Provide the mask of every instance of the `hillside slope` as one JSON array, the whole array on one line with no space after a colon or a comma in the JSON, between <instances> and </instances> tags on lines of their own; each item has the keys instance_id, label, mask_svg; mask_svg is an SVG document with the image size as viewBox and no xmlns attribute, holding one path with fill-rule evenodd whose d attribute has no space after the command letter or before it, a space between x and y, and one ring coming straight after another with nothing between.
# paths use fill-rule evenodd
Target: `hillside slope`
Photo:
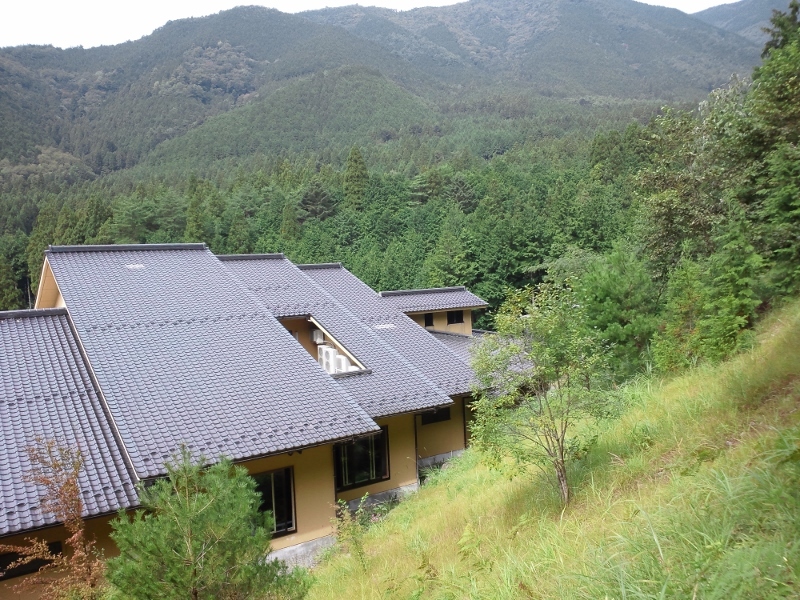
<instances>
[{"instance_id":1,"label":"hillside slope","mask_svg":"<svg viewBox=\"0 0 800 600\"><path fill-rule=\"evenodd\" d=\"M677 598L738 599L799 597L800 591L800 355L796 350L800 332L800 302L775 313L762 325L757 348L715 368L707 367L668 382L646 380L622 390L627 409L622 419L608 424L585 459L572 470L576 493L570 506L562 511L555 491L533 472L511 479L503 473L487 471L470 451L367 532L365 565L346 553L333 554L318 570L310 598L572 598Z\"/></svg>"},{"instance_id":2,"label":"hillside slope","mask_svg":"<svg viewBox=\"0 0 800 600\"><path fill-rule=\"evenodd\" d=\"M716 6L693 14L693 16L711 25L740 35L761 46L767 41L768 37L762 29L770 26L770 20L774 10L786 11L789 4L788 0L740 0L742 1Z\"/></svg>"}]
</instances>

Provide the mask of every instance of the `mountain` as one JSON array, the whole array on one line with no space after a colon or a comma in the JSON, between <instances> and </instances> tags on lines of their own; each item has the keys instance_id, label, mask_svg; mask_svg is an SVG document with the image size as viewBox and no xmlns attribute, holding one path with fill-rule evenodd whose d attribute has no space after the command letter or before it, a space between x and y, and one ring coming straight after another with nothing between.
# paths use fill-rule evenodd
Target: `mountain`
<instances>
[{"instance_id":1,"label":"mountain","mask_svg":"<svg viewBox=\"0 0 800 600\"><path fill-rule=\"evenodd\" d=\"M693 16L711 25L741 35L762 47L769 37L763 32L763 28L770 26L770 20L774 10L787 11L788 0L743 0L734 3L719 5L694 14Z\"/></svg>"},{"instance_id":2,"label":"mountain","mask_svg":"<svg viewBox=\"0 0 800 600\"><path fill-rule=\"evenodd\" d=\"M759 48L745 39L673 10L649 6L629 0L472 0L457 5L400 12L355 6L291 15L259 7L239 7L207 17L172 21L140 40L109 47L58 49L48 45L0 48L0 180L38 175L75 180L91 178L142 164L190 164L194 160L241 158L257 153L318 152L328 144L382 143L399 137L417 146L420 131L429 130L435 138L447 129L454 134L447 151L464 142L464 129L452 126L453 115L473 118L470 129L517 131L503 139L481 140L478 151L490 155L520 140L520 129L507 124L542 112L541 102L548 98L567 107L612 104L631 100L658 105L667 102L695 102L735 73L747 74L758 61Z\"/></svg>"},{"instance_id":3,"label":"mountain","mask_svg":"<svg viewBox=\"0 0 800 600\"><path fill-rule=\"evenodd\" d=\"M757 48L740 37L702 23L680 11L623 0L472 0L459 4L438 8L423 8L402 12L385 9L353 6L300 13L314 22L340 26L355 35L373 41L420 68L444 78L451 78L475 69L484 73L501 74L504 79L532 87L541 93L564 96L589 95L683 99L702 94L726 82L733 72L747 73L758 59Z\"/></svg>"},{"instance_id":4,"label":"mountain","mask_svg":"<svg viewBox=\"0 0 800 600\"><path fill-rule=\"evenodd\" d=\"M293 80L347 65L374 68L412 91L431 78L379 47L335 27L314 24L300 17L256 7L242 7L208 17L170 22L143 39L111 47L58 49L53 47L28 46L0 49L0 103L4 124L0 133L0 157L16 163L36 156L38 146L54 146L87 162L97 174L134 166L163 141L180 136L204 122L209 117L239 108Z\"/></svg>"}]
</instances>

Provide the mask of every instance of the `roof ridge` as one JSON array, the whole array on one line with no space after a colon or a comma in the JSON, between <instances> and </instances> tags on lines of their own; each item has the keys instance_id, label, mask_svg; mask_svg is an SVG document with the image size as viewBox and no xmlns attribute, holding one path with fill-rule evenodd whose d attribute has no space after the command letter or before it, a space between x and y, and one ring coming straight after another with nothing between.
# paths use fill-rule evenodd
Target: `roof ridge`
<instances>
[{"instance_id":1,"label":"roof ridge","mask_svg":"<svg viewBox=\"0 0 800 600\"><path fill-rule=\"evenodd\" d=\"M108 252L131 251L182 250L207 250L206 243L162 243L160 244L121 244L99 245L69 245L61 246L51 244L45 252L46 253L87 252Z\"/></svg>"},{"instance_id":2,"label":"roof ridge","mask_svg":"<svg viewBox=\"0 0 800 600\"><path fill-rule=\"evenodd\" d=\"M219 260L224 262L231 261L261 260L286 259L285 255L282 253L266 253L262 254L239 254L215 255Z\"/></svg>"},{"instance_id":3,"label":"roof ridge","mask_svg":"<svg viewBox=\"0 0 800 600\"><path fill-rule=\"evenodd\" d=\"M343 268L342 262L335 262L333 263L328 263L306 264L301 264L295 265L298 269L302 270L325 269L339 269Z\"/></svg>"},{"instance_id":4,"label":"roof ridge","mask_svg":"<svg viewBox=\"0 0 800 600\"><path fill-rule=\"evenodd\" d=\"M9 319L57 316L67 315L67 309L62 307L60 308L36 309L26 309L6 311L0 311L0 320Z\"/></svg>"},{"instance_id":5,"label":"roof ridge","mask_svg":"<svg viewBox=\"0 0 800 600\"><path fill-rule=\"evenodd\" d=\"M454 286L450 287L429 288L419 289L397 290L384 291L378 292L378 296L385 297L422 294L427 293L443 293L461 291L467 291L465 286Z\"/></svg>"}]
</instances>

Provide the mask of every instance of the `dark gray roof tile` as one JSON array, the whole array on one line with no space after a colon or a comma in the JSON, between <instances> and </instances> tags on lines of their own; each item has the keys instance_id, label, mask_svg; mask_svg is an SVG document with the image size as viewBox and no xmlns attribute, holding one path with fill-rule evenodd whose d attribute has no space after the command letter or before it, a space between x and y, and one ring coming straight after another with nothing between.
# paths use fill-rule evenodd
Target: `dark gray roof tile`
<instances>
[{"instance_id":1,"label":"dark gray roof tile","mask_svg":"<svg viewBox=\"0 0 800 600\"><path fill-rule=\"evenodd\" d=\"M27 451L38 438L51 439L82 452L84 461L79 483L84 500L84 516L89 517L137 505L137 499L132 476L129 472L82 357L78 344L71 330L65 309L0 313L0 432L3 442L0 446L0 536L54 524L54 517L40 511L41 491L23 479L32 470Z\"/></svg>"},{"instance_id":2,"label":"dark gray roof tile","mask_svg":"<svg viewBox=\"0 0 800 600\"><path fill-rule=\"evenodd\" d=\"M476 330L473 330L473 335L469 336L458 334L444 332L430 331L429 333L445 345L450 348L453 353L460 357L463 362L469 365L471 360L471 347L481 339L485 332Z\"/></svg>"},{"instance_id":3,"label":"dark gray roof tile","mask_svg":"<svg viewBox=\"0 0 800 600\"><path fill-rule=\"evenodd\" d=\"M212 460L222 455L239 460L296 449L375 431L377 426L352 398L325 373L268 311L204 246L152 246L86 251L53 249L47 257L138 476L145 478L165 474L164 463L182 444Z\"/></svg>"},{"instance_id":4,"label":"dark gray roof tile","mask_svg":"<svg viewBox=\"0 0 800 600\"><path fill-rule=\"evenodd\" d=\"M374 418L444 405L441 399L469 392L473 375L467 364L444 345L338 263L294 266L289 260L252 261L226 257L225 262L261 299L277 316L312 315L343 345L373 371L371 376L347 378L340 382ZM287 297L292 308L287 310Z\"/></svg>"},{"instance_id":5,"label":"dark gray roof tile","mask_svg":"<svg viewBox=\"0 0 800 600\"><path fill-rule=\"evenodd\" d=\"M488 304L480 298L468 291L463 287L434 288L426 289L384 291L379 293L380 297L388 304L406 313L466 309L486 308Z\"/></svg>"},{"instance_id":6,"label":"dark gray roof tile","mask_svg":"<svg viewBox=\"0 0 800 600\"><path fill-rule=\"evenodd\" d=\"M353 307L363 322L371 326L385 342L391 345L411 362L419 372L424 374L449 396L470 393L473 374L470 368L447 347L408 317L402 311L380 296L345 268L335 269L310 270L306 273L331 295Z\"/></svg>"}]
</instances>

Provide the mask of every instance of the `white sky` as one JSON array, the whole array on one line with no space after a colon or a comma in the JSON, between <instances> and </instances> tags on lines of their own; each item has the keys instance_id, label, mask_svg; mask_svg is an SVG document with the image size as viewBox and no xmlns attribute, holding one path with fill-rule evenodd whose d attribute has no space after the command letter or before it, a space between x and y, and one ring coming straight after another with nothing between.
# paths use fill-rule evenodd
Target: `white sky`
<instances>
[{"instance_id":1,"label":"white sky","mask_svg":"<svg viewBox=\"0 0 800 600\"><path fill-rule=\"evenodd\" d=\"M240 5L260 4L286 12L297 12L331 6L342 6L357 3L355 0L117 0L4 0L0 15L0 47L27 44L50 44L63 48L81 45L87 47L115 44L143 37L170 20L208 15ZM375 5L402 10L423 6L442 6L456 3L456 0L357 0L362 5ZM673 7L691 13L731 0L644 0L646 3Z\"/></svg>"}]
</instances>

